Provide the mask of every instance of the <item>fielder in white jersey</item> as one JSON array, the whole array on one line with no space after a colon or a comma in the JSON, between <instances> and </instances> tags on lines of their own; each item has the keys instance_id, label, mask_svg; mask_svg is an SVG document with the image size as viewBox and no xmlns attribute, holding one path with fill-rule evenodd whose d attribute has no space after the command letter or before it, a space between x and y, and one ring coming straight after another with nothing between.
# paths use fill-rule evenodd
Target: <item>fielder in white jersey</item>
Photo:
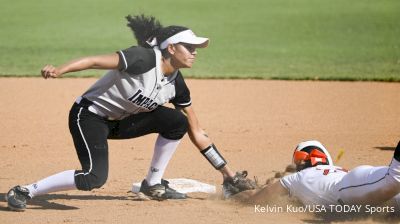
<instances>
[{"instance_id":1,"label":"fielder in white jersey","mask_svg":"<svg viewBox=\"0 0 400 224\"><path fill-rule=\"evenodd\" d=\"M344 169L333 165L332 159L329 153L323 145L317 141L307 141L299 144L294 151L293 161L296 166L297 172L290 175L285 176L278 181L259 190L248 191L236 194L233 198L250 203L270 203L275 200L280 196L288 195L298 200L304 205L319 205L323 206L336 205L378 205L396 197L400 192L400 141L395 150L394 157L388 166L381 166L377 167L365 165L359 166L350 171Z\"/></svg>"}]
</instances>

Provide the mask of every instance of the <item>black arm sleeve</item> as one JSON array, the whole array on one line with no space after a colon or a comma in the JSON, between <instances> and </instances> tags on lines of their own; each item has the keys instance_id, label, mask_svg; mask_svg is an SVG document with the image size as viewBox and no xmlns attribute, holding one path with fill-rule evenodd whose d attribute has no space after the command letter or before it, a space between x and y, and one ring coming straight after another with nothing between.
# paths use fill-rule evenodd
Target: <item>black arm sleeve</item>
<instances>
[{"instance_id":1,"label":"black arm sleeve","mask_svg":"<svg viewBox=\"0 0 400 224\"><path fill-rule=\"evenodd\" d=\"M134 46L117 52L119 56L119 62L118 67L120 71L124 71L132 75L140 74L144 73L148 71L156 66L156 58L155 53L153 49L146 48L138 46Z\"/></svg>"},{"instance_id":2,"label":"black arm sleeve","mask_svg":"<svg viewBox=\"0 0 400 224\"><path fill-rule=\"evenodd\" d=\"M175 92L176 90L175 98L173 98L170 102L177 108L183 108L191 105L191 101L190 92L183 78L183 77L179 70L176 78L175 81Z\"/></svg>"}]
</instances>

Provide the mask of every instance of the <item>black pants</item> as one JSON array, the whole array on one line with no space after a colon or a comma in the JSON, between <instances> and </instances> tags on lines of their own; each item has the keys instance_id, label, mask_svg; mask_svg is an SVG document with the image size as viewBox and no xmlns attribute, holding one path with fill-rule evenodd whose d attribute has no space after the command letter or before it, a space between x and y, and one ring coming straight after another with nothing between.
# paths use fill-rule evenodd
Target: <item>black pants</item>
<instances>
[{"instance_id":1,"label":"black pants","mask_svg":"<svg viewBox=\"0 0 400 224\"><path fill-rule=\"evenodd\" d=\"M108 148L107 139L126 139L138 137L151 133L160 133L164 138L176 140L181 139L187 131L188 125L187 118L178 110L160 106L152 112L136 114L119 121L110 121L99 116L91 112L87 109L89 105L83 105L75 103L70 110L69 119L69 126L79 160L83 170L75 170L75 183L77 188L81 190L90 190L101 187L106 182L108 175Z\"/></svg>"}]
</instances>

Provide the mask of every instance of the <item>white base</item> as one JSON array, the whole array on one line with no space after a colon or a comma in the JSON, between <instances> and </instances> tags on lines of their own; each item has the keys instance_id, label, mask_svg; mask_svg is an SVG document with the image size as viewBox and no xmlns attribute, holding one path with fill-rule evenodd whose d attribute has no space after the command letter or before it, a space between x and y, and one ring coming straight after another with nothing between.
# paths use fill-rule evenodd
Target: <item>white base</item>
<instances>
[{"instance_id":1,"label":"white base","mask_svg":"<svg viewBox=\"0 0 400 224\"><path fill-rule=\"evenodd\" d=\"M212 194L216 193L216 187L212 185L200 182L195 180L182 178L179 178L175 179L167 179L168 182L169 180L169 186L174 189L181 193L185 193L200 192ZM138 193L140 189L141 184L140 182L138 183L133 183L132 188L132 192L137 193Z\"/></svg>"}]
</instances>

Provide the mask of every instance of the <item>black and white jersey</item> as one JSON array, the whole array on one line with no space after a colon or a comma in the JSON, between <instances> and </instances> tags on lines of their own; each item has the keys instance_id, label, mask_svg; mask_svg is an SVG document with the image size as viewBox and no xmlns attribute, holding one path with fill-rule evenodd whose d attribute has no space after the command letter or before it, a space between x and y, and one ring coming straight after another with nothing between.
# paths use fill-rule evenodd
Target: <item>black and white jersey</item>
<instances>
[{"instance_id":1,"label":"black and white jersey","mask_svg":"<svg viewBox=\"0 0 400 224\"><path fill-rule=\"evenodd\" d=\"M161 69L161 52L156 48L152 49L144 48L139 46L135 46L124 50L118 51L119 57L119 70L112 70L108 72L101 78L88 90L81 96L94 104L88 108L89 110L101 116L114 120L120 120L130 115L145 112L149 112L155 109L160 105L170 102L176 107L188 107L191 103L190 92L185 83L182 75L179 70L168 76L164 76ZM81 97L76 101L81 101Z\"/></svg>"}]
</instances>

